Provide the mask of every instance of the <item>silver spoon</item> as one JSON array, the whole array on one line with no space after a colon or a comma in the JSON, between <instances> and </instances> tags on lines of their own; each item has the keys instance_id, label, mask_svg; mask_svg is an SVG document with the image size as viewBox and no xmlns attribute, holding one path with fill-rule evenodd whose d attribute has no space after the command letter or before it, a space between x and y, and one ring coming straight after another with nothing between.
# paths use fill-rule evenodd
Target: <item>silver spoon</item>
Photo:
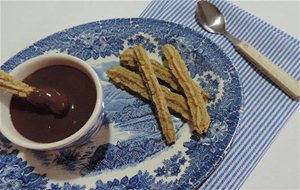
<instances>
[{"instance_id":1,"label":"silver spoon","mask_svg":"<svg viewBox=\"0 0 300 190\"><path fill-rule=\"evenodd\" d=\"M262 54L248 43L246 41L242 41L236 38L226 31L225 27L226 23L225 19L221 12L212 4L206 1L198 1L197 6L196 17L201 26L209 32L212 33L225 35L232 43L235 47L237 51L252 63L263 73L275 83L279 87L287 94L292 98L298 100L300 99L300 83L286 72L275 64L265 56Z\"/></svg>"}]
</instances>

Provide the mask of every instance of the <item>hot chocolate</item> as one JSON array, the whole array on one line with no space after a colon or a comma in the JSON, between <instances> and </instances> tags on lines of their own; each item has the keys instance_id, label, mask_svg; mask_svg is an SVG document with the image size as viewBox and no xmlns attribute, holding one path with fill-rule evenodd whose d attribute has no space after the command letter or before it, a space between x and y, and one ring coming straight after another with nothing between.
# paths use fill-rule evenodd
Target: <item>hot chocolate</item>
<instances>
[{"instance_id":1,"label":"hot chocolate","mask_svg":"<svg viewBox=\"0 0 300 190\"><path fill-rule=\"evenodd\" d=\"M39 91L35 91L25 99L13 96L10 106L10 112L13 124L19 133L31 140L42 143L49 143L61 140L77 132L87 121L91 115L94 109L96 100L96 89L95 85L87 75L81 71L72 67L58 65L44 68L33 73L22 81L41 90ZM51 110L45 108L33 104L46 104ZM63 114L61 114L60 110L69 110ZM53 112L58 111L59 114L53 114ZM52 100L49 96L54 97Z\"/></svg>"}]
</instances>

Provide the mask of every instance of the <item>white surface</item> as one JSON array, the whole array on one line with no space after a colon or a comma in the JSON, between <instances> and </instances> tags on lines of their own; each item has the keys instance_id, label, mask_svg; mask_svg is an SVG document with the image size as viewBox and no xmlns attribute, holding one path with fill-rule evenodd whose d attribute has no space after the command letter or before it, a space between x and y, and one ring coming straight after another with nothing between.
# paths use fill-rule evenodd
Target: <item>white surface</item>
<instances>
[{"instance_id":1,"label":"white surface","mask_svg":"<svg viewBox=\"0 0 300 190\"><path fill-rule=\"evenodd\" d=\"M1 48L0 52L1 64L27 46L38 40L51 34L66 28L88 22L109 18L132 17L137 17L147 5L150 1L126 1L105 1L69 2L65 1L45 2L30 1L26 2L15 2L1 1ZM299 178L299 153L300 143L299 145L300 109L293 115L255 169L241 189L300 189ZM239 1L234 1L234 3L247 10L259 17L299 39L300 21L299 15L300 9L299 1L249 1L241 0Z\"/></svg>"}]
</instances>

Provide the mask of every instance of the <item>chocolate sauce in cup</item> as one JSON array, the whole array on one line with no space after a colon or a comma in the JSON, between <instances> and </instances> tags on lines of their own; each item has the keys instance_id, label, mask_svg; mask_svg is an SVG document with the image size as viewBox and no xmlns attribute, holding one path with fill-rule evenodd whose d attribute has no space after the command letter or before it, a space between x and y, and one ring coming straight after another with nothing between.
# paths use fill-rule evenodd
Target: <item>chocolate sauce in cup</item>
<instances>
[{"instance_id":1,"label":"chocolate sauce in cup","mask_svg":"<svg viewBox=\"0 0 300 190\"><path fill-rule=\"evenodd\" d=\"M30 85L43 90L34 92L31 97L29 96L27 100L16 96L11 96L10 94L0 93L0 118L2 122L0 129L1 133L11 141L20 146L31 149L40 150L50 150L79 145L87 142L89 138L99 130L103 116L103 93L101 83L95 71L85 62L75 57L63 54L53 54L51 55L43 55L29 60L16 67L10 74ZM45 95L47 100L47 93L58 97L54 97L60 102L65 102L66 97L69 105L51 105L57 101L52 102L53 98L45 107L36 104L45 103ZM67 112L63 113L53 113L53 109L63 110L64 106L68 107ZM64 97L59 97L62 93ZM39 95L43 95L42 99Z\"/></svg>"},{"instance_id":2,"label":"chocolate sauce in cup","mask_svg":"<svg viewBox=\"0 0 300 190\"><path fill-rule=\"evenodd\" d=\"M91 79L85 74L79 70L68 66L57 65L44 68L37 71L27 77L22 81L30 85L37 87L26 99L20 98L16 96L13 97L10 106L10 113L13 124L17 131L25 137L33 141L44 143L49 143L61 140L77 132L87 121L91 115L95 106L96 100L96 89ZM70 108L66 114L60 113L60 111L64 111L66 98L68 100ZM53 110L58 113L52 114ZM48 106L51 110L47 110Z\"/></svg>"}]
</instances>

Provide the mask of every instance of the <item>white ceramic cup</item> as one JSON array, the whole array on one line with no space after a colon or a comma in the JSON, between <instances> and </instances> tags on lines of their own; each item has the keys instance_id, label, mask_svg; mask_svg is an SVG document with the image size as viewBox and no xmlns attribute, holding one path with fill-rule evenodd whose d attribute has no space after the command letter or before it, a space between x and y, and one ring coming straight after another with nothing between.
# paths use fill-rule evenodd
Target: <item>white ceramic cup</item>
<instances>
[{"instance_id":1,"label":"white ceramic cup","mask_svg":"<svg viewBox=\"0 0 300 190\"><path fill-rule=\"evenodd\" d=\"M94 134L98 131L101 125L103 118L103 92L101 84L99 79L95 71L86 63L82 60L72 56L65 54L56 53L58 54L53 54L43 55L30 59L16 67L10 74L20 80L22 80L34 72L40 69L50 66L59 65L63 65L73 67L80 70L84 73L94 82L96 89L96 100L94 109L89 119L82 128L72 135L62 140L50 143L39 143L28 139L21 135L15 128L11 120L10 111L10 103L12 95L8 93L0 92L0 132L9 140L15 144L29 149L40 150L50 150L59 149L64 147L75 146L81 144L85 142Z\"/></svg>"}]
</instances>

